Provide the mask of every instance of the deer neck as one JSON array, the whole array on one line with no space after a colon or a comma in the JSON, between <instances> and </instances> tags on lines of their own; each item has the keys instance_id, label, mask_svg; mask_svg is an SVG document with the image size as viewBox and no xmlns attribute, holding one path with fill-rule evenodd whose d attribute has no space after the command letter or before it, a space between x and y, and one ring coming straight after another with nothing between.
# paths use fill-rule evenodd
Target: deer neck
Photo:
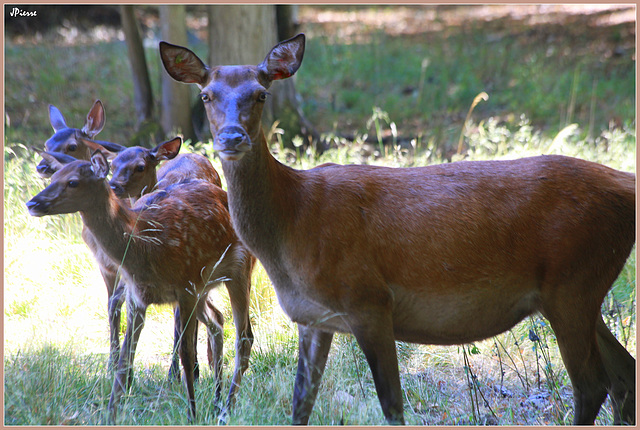
<instances>
[{"instance_id":1,"label":"deer neck","mask_svg":"<svg viewBox=\"0 0 640 430\"><path fill-rule=\"evenodd\" d=\"M298 172L278 162L270 153L262 129L255 147L237 161L222 161L222 166L227 182L230 211L234 226L240 238L258 258L266 254L279 253L286 230L287 221L295 216L295 196L299 187Z\"/></svg>"},{"instance_id":2,"label":"deer neck","mask_svg":"<svg viewBox=\"0 0 640 430\"><path fill-rule=\"evenodd\" d=\"M89 230L98 245L110 258L119 264L126 260L131 261L135 253L135 243L133 239L136 220L136 214L117 198L106 182L104 188L97 197L95 202L90 209L80 212L85 228Z\"/></svg>"}]
</instances>

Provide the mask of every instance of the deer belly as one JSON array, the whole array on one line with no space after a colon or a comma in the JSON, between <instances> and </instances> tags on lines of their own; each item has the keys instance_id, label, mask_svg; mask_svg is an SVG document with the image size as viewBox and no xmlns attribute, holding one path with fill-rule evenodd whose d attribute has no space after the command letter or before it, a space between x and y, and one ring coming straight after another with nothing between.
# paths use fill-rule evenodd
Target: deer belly
<instances>
[{"instance_id":1,"label":"deer belly","mask_svg":"<svg viewBox=\"0 0 640 430\"><path fill-rule=\"evenodd\" d=\"M173 288L163 288L162 286L158 286L137 282L133 282L132 278L127 276L126 277L123 271L123 279L126 285L128 300L134 300L135 303L142 307L146 307L152 304L169 304L176 303L178 299Z\"/></svg>"},{"instance_id":2,"label":"deer belly","mask_svg":"<svg viewBox=\"0 0 640 430\"><path fill-rule=\"evenodd\" d=\"M284 291L276 289L278 300L282 308L292 321L300 324L312 326L332 332L350 332L350 330L344 321L341 314L331 309L309 299L296 291L288 290Z\"/></svg>"},{"instance_id":3,"label":"deer belly","mask_svg":"<svg viewBox=\"0 0 640 430\"><path fill-rule=\"evenodd\" d=\"M445 345L465 343L484 339L501 333L512 327L524 318L539 309L539 293L534 290L525 290L518 292L512 289L492 287L494 288L478 288L448 292L444 291L407 294L400 289L394 289L395 297L393 315L395 337L399 340L416 343Z\"/></svg>"},{"instance_id":4,"label":"deer belly","mask_svg":"<svg viewBox=\"0 0 640 430\"><path fill-rule=\"evenodd\" d=\"M540 292L534 281L514 276L506 276L498 279L471 280L467 282L451 282L441 278L437 285L420 285L416 277L408 281L407 285L387 284L392 294L392 304L389 310L392 314L394 335L397 340L426 344L459 344L487 338L506 331L528 315L538 310L540 306ZM304 288L303 284L292 282L290 276L279 276L277 271L272 278L279 302L286 314L296 323L313 326L336 332L351 332L344 315L362 314L361 310L370 304L363 302L358 309L358 300L350 300L350 308L331 306L332 302L326 297L315 298L314 294L319 294L318 289ZM359 295L360 300L378 300L379 294ZM374 319L380 316L370 315Z\"/></svg>"}]
</instances>

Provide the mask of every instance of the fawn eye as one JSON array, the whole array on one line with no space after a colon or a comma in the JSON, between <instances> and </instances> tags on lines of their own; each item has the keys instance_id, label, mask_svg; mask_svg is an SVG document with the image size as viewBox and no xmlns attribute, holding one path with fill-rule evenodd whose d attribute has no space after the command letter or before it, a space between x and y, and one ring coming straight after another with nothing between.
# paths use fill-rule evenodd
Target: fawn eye
<instances>
[{"instance_id":1,"label":"fawn eye","mask_svg":"<svg viewBox=\"0 0 640 430\"><path fill-rule=\"evenodd\" d=\"M68 183L68 187L73 188L74 188L78 187L79 183L79 181L75 180L69 180Z\"/></svg>"},{"instance_id":2,"label":"fawn eye","mask_svg":"<svg viewBox=\"0 0 640 430\"><path fill-rule=\"evenodd\" d=\"M208 94L202 93L200 95L201 100L206 103L211 101L211 99Z\"/></svg>"},{"instance_id":3,"label":"fawn eye","mask_svg":"<svg viewBox=\"0 0 640 430\"><path fill-rule=\"evenodd\" d=\"M67 150L68 148L68 151L72 152L77 150L77 144L75 143L71 143L73 144L68 145Z\"/></svg>"},{"instance_id":4,"label":"fawn eye","mask_svg":"<svg viewBox=\"0 0 640 430\"><path fill-rule=\"evenodd\" d=\"M263 91L258 96L258 101L263 102L265 102L266 101L268 96L270 93Z\"/></svg>"},{"instance_id":5,"label":"fawn eye","mask_svg":"<svg viewBox=\"0 0 640 430\"><path fill-rule=\"evenodd\" d=\"M137 165L135 169L136 172L143 172L145 170L145 166L143 165Z\"/></svg>"}]
</instances>

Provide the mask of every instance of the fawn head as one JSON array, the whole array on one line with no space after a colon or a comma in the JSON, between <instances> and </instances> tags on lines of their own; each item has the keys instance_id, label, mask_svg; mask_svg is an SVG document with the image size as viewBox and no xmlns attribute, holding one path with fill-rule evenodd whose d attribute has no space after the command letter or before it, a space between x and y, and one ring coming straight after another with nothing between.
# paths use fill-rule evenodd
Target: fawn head
<instances>
[{"instance_id":1,"label":"fawn head","mask_svg":"<svg viewBox=\"0 0 640 430\"><path fill-rule=\"evenodd\" d=\"M157 145L153 150L137 146L125 148L115 154L97 143L84 139L80 140L94 151L99 149L111 162L112 177L110 185L117 197L140 197L144 191L150 192L157 182L156 168L161 161L175 158L180 150L182 142L181 137L177 137Z\"/></svg>"},{"instance_id":2,"label":"fawn head","mask_svg":"<svg viewBox=\"0 0 640 430\"><path fill-rule=\"evenodd\" d=\"M301 34L279 43L271 50L262 63L256 66L226 66L208 67L189 49L160 41L160 53L164 67L172 78L180 82L197 84L201 91L200 96L204 104L210 124L211 131L214 138L213 146L223 160L234 161L240 160L259 140L262 132L260 121L264 104L269 94L267 90L273 81L290 77L297 71L302 61L305 47L305 36Z\"/></svg>"},{"instance_id":3,"label":"fawn head","mask_svg":"<svg viewBox=\"0 0 640 430\"><path fill-rule=\"evenodd\" d=\"M63 214L86 210L94 205L97 187L109 188L105 179L109 171L109 167L106 157L100 151L96 151L90 161L82 160L75 160L63 165L57 158L46 152L41 153L42 157L56 169L52 176L50 185L26 203L30 215L38 217L48 215Z\"/></svg>"},{"instance_id":4,"label":"fawn head","mask_svg":"<svg viewBox=\"0 0 640 430\"><path fill-rule=\"evenodd\" d=\"M81 138L87 138L91 139L103 129L105 122L105 113L103 104L100 100L96 100L86 117L84 126L80 129L72 128L68 127L64 118L59 109L52 105L49 106L49 116L51 125L54 129L54 133L45 143L45 152L67 154L77 159L89 160L91 154L90 150L83 145L79 140ZM37 172L43 177L50 177L53 173L53 169L47 164L46 160L42 160L37 167Z\"/></svg>"}]
</instances>

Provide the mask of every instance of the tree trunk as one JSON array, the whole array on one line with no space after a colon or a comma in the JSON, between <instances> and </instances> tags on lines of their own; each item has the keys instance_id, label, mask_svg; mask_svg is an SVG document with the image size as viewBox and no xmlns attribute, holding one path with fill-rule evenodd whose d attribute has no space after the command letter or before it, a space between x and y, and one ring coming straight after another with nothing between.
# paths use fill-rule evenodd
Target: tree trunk
<instances>
[{"instance_id":1,"label":"tree trunk","mask_svg":"<svg viewBox=\"0 0 640 430\"><path fill-rule=\"evenodd\" d=\"M158 128L157 122L155 123L153 115L153 97L143 43L141 38L137 20L136 21L133 4L120 6L122 28L125 35L125 38L129 60L131 66L134 91L134 102L136 114L136 127L137 135L132 139L131 143L137 145L141 144L148 147L151 143L149 138Z\"/></svg>"},{"instance_id":2,"label":"tree trunk","mask_svg":"<svg viewBox=\"0 0 640 430\"><path fill-rule=\"evenodd\" d=\"M162 72L162 103L161 124L165 135L173 135L177 132L182 133L185 139L195 140L196 136L194 132L191 115L191 87L174 81L168 74ZM183 46L187 46L186 15L186 5L159 5L161 28L161 37L167 42Z\"/></svg>"},{"instance_id":3,"label":"tree trunk","mask_svg":"<svg viewBox=\"0 0 640 430\"><path fill-rule=\"evenodd\" d=\"M279 40L279 29L275 5L213 5L208 8L209 28L209 65L250 64L259 64L271 49ZM297 135L302 135L306 144L317 138L317 134L303 116L294 83L294 78L274 82L269 91L271 95L263 113L263 121L268 129L275 121L279 121L278 127L285 131L283 138L286 145L290 147L292 138ZM292 19L293 14L289 13L285 19Z\"/></svg>"},{"instance_id":4,"label":"tree trunk","mask_svg":"<svg viewBox=\"0 0 640 430\"><path fill-rule=\"evenodd\" d=\"M260 62L277 41L275 7L271 5L213 5L208 8L209 28L209 56L208 60L210 65L249 64L256 64Z\"/></svg>"},{"instance_id":5,"label":"tree trunk","mask_svg":"<svg viewBox=\"0 0 640 430\"><path fill-rule=\"evenodd\" d=\"M299 25L297 19L298 5L285 4L287 5L276 5L277 28L278 36L278 40L285 40L295 36L298 32Z\"/></svg>"}]
</instances>

